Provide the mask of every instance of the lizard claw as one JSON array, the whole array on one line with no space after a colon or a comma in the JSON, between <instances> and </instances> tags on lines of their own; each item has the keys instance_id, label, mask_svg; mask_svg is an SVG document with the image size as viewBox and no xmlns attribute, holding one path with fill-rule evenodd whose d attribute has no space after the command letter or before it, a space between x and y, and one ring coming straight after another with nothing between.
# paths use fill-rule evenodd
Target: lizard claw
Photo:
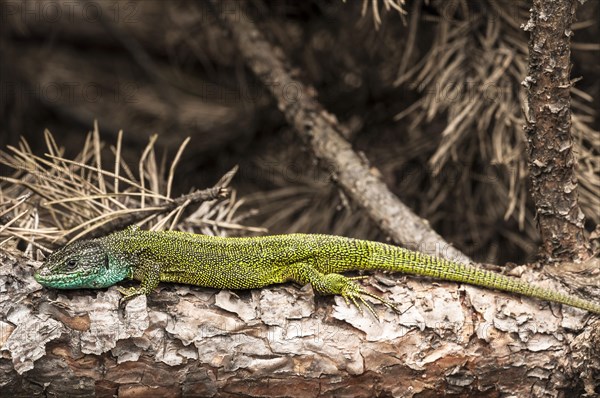
<instances>
[{"instance_id":1,"label":"lizard claw","mask_svg":"<svg viewBox=\"0 0 600 398\"><path fill-rule=\"evenodd\" d=\"M349 306L351 303L358 309L362 316L363 312L364 314L362 306L366 307L369 312L378 320L380 319L373 307L364 298L365 295L375 299L394 311L399 312L396 306L388 300L375 294L371 293L353 280L360 279L365 279L365 277L361 277L347 278L343 277L341 288L339 293L344 299Z\"/></svg>"}]
</instances>

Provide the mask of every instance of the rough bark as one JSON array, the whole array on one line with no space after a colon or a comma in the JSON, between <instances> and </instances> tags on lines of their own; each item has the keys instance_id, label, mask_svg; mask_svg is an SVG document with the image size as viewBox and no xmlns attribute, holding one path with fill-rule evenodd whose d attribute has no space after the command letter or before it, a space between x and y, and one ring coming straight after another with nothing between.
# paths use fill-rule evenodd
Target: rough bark
<instances>
[{"instance_id":1,"label":"rough bark","mask_svg":"<svg viewBox=\"0 0 600 398\"><path fill-rule=\"evenodd\" d=\"M226 396L305 397L440 396L441 392L480 397L515 396L548 397L577 396L585 387L589 392L600 387L597 323L584 328L587 315L582 311L456 284L436 283L408 277L405 284L381 274L372 279L379 291L397 303L402 313L397 314L376 305L382 321L378 322L367 313L362 315L338 298L314 296L311 290L288 285L237 293L182 285L162 285L152 295L131 300L124 309L118 307L119 293L113 288L97 291L61 291L42 289L32 278L34 264L21 257L0 252L0 395L15 397L49 396L88 397L137 397L141 396L194 397ZM547 287L556 286L545 280Z\"/></svg>"},{"instance_id":2,"label":"rough bark","mask_svg":"<svg viewBox=\"0 0 600 398\"><path fill-rule=\"evenodd\" d=\"M576 163L573 152L573 141L571 133L571 104L570 91L572 84L570 80L570 39L573 34L571 28L577 0L534 0L530 19L524 29L530 32L528 76L524 79L524 84L527 88L529 106L525 131L527 135L529 162L533 198L536 206L538 225L542 240L542 254L546 261L574 261L588 259L591 254L590 245L585 235L584 224L584 215L578 204L578 185L574 170Z\"/></svg>"},{"instance_id":3,"label":"rough bark","mask_svg":"<svg viewBox=\"0 0 600 398\"><path fill-rule=\"evenodd\" d=\"M354 151L351 145L344 137L349 136L348 129L338 122L336 117L323 108L316 98L317 94L313 88L303 83L297 78L298 72L290 67L282 50L267 40L248 15L244 12L242 3L213 1L215 13L220 17L231 32L245 61L250 68L269 90L277 101L278 107L295 130L309 145L314 155L332 174L331 178L357 203L364 208L376 224L395 242L409 248L442 256L459 261L468 261L468 257L448 243L429 226L427 221L416 215L393 194L382 180L378 171L368 164L367 159Z\"/></svg>"}]
</instances>

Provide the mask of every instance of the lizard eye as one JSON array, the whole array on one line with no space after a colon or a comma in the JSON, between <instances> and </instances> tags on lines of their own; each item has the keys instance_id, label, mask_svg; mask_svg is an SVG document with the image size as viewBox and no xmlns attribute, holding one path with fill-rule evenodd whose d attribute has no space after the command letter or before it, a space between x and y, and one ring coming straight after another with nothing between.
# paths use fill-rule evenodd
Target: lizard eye
<instances>
[{"instance_id":1,"label":"lizard eye","mask_svg":"<svg viewBox=\"0 0 600 398\"><path fill-rule=\"evenodd\" d=\"M77 264L77 260L75 259L69 259L66 264L67 271L68 270L72 270L76 268Z\"/></svg>"}]
</instances>

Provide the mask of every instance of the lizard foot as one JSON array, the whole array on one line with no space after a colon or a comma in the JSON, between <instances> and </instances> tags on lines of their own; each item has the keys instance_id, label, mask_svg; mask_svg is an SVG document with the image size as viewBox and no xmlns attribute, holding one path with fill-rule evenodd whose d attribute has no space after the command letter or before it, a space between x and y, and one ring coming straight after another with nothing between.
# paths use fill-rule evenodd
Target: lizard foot
<instances>
[{"instance_id":1,"label":"lizard foot","mask_svg":"<svg viewBox=\"0 0 600 398\"><path fill-rule=\"evenodd\" d=\"M119 306L123 305L125 302L136 297L140 295L145 294L144 290L142 288L138 288L132 287L126 288L118 286L117 290L124 296L120 298L119 302Z\"/></svg>"},{"instance_id":2,"label":"lizard foot","mask_svg":"<svg viewBox=\"0 0 600 398\"><path fill-rule=\"evenodd\" d=\"M365 306L373 315L379 321L379 317L373 308L363 297L366 296L373 298L386 306L396 312L399 312L396 306L390 301L382 297L368 291L362 286L354 281L367 278L364 276L350 278L339 274L329 274L325 276L324 285L327 286L328 293L341 295L348 305L354 304L362 315L364 313L361 304Z\"/></svg>"}]
</instances>

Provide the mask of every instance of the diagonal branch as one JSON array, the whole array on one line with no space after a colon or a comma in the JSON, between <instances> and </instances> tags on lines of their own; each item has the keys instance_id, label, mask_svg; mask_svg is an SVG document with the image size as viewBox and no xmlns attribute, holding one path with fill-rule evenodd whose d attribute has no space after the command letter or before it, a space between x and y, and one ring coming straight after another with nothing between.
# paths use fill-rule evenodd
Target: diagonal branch
<instances>
[{"instance_id":1,"label":"diagonal branch","mask_svg":"<svg viewBox=\"0 0 600 398\"><path fill-rule=\"evenodd\" d=\"M347 132L346 128L339 124L336 117L323 108L316 98L315 89L295 79L296 73L288 64L282 50L267 40L252 20L240 9L233 4L213 1L213 10L232 34L237 45L248 66L270 91L277 101L279 108L296 131L311 147L315 157L335 170L332 179L351 197L364 208L381 229L396 242L424 252L433 253L461 261L468 261L467 257L448 243L431 228L426 221L415 214L391 192L368 162L353 150L350 143L344 137Z\"/></svg>"}]
</instances>

